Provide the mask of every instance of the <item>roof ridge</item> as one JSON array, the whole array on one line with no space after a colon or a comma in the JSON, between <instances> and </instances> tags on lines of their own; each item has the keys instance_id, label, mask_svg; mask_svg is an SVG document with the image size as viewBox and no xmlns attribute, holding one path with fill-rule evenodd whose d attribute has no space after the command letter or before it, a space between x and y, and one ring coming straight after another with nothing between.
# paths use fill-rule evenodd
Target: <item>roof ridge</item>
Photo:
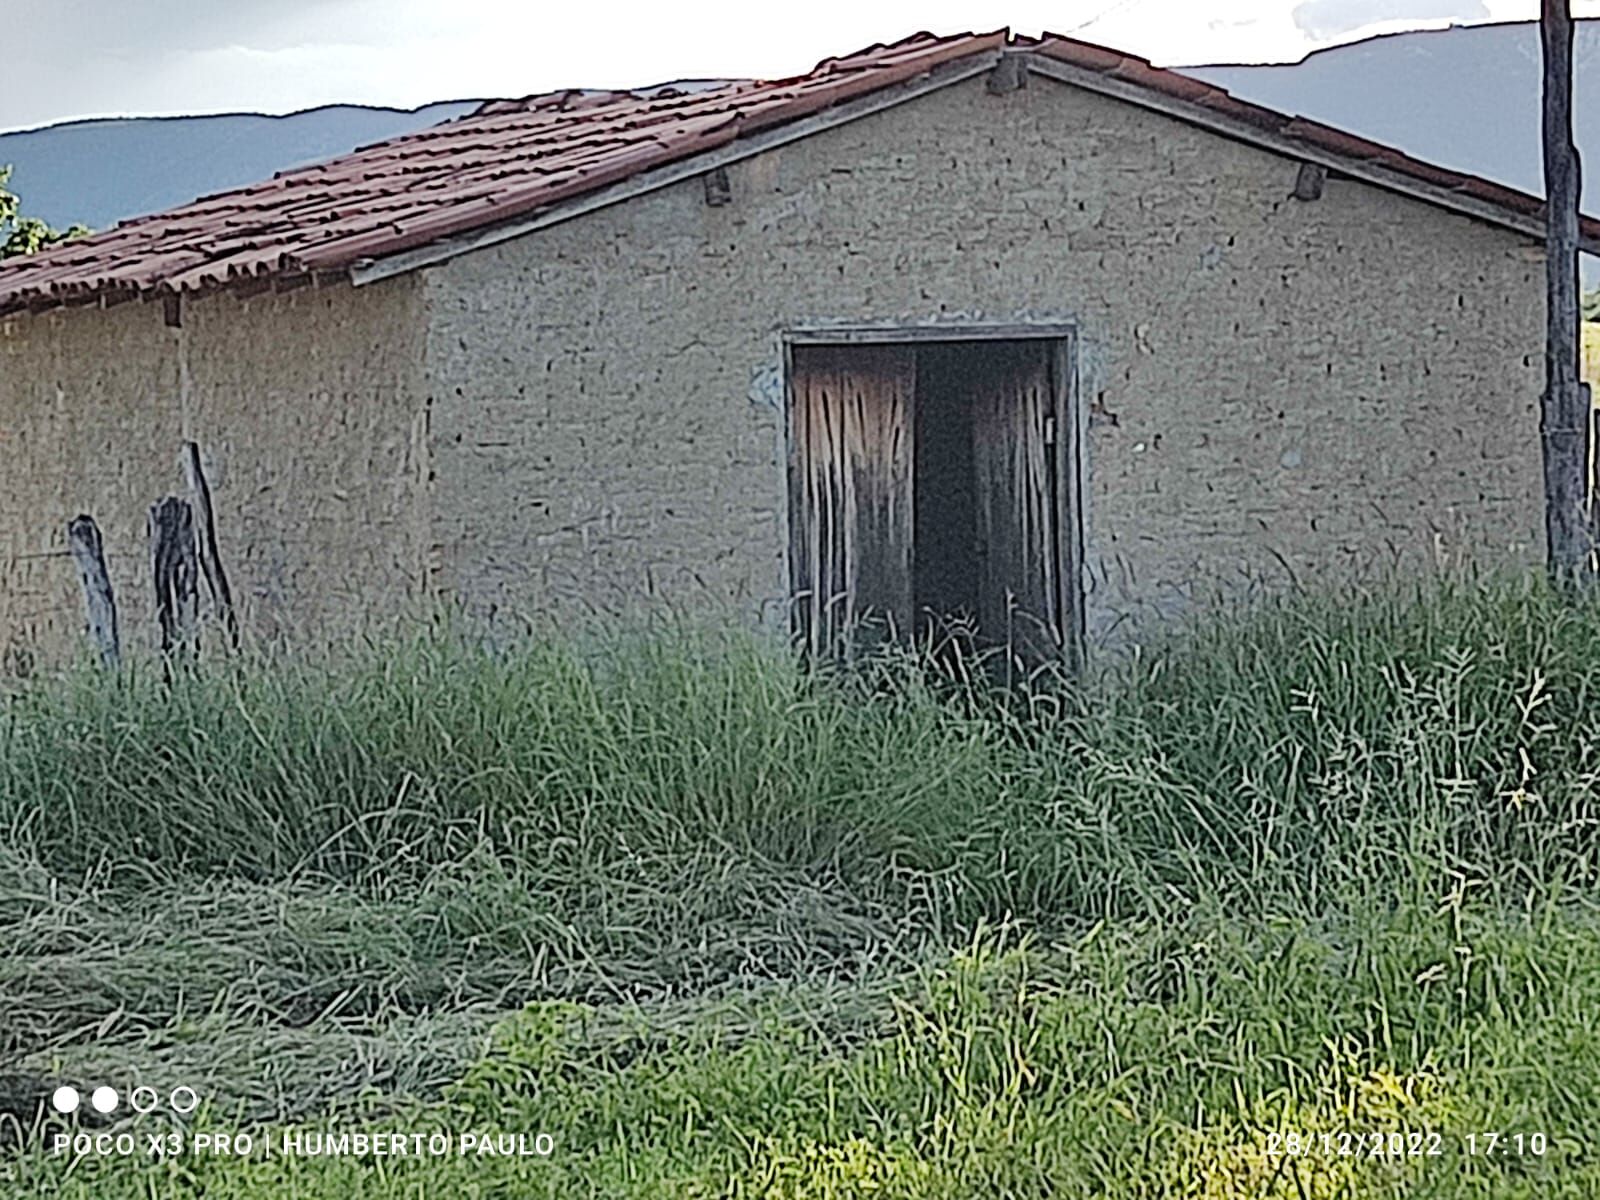
<instances>
[{"instance_id":1,"label":"roof ridge","mask_svg":"<svg viewBox=\"0 0 1600 1200\"><path fill-rule=\"evenodd\" d=\"M599 89L569 88L533 94L517 99L486 100L472 111L426 128L430 130L484 116L509 115L520 113L580 111L616 102L673 99L691 96L711 96L724 92L735 92L759 85L762 81L747 79L716 80L714 86L694 90L680 85L689 81L679 81L631 89Z\"/></svg>"}]
</instances>

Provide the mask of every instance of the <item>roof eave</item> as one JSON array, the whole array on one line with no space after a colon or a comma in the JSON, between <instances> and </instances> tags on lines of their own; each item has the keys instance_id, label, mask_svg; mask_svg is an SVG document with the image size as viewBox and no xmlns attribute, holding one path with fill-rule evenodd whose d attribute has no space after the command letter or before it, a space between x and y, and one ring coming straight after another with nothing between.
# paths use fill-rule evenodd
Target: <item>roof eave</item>
<instances>
[{"instance_id":1,"label":"roof eave","mask_svg":"<svg viewBox=\"0 0 1600 1200\"><path fill-rule=\"evenodd\" d=\"M295 267L268 274L176 286L163 282L144 287L119 282L70 292L29 292L0 303L0 320L25 313L34 314L89 307L105 309L134 301L149 303L180 298L186 301L224 295L246 300L267 293L282 294L309 286L324 287L350 282L350 272L343 268L311 270Z\"/></svg>"}]
</instances>

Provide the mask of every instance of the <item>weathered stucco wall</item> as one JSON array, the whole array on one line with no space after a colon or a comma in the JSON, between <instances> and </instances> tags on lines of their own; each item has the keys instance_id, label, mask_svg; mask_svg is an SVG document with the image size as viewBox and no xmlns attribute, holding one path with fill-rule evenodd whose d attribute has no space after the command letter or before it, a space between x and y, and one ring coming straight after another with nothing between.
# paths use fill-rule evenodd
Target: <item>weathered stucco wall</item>
<instances>
[{"instance_id":1,"label":"weathered stucco wall","mask_svg":"<svg viewBox=\"0 0 1600 1200\"><path fill-rule=\"evenodd\" d=\"M733 203L709 208L695 180L454 260L428 272L438 578L477 607L577 613L663 595L691 608L722 602L786 621L786 497L780 330L827 321L1069 318L1079 323L1086 436L1086 580L1091 635L1115 640L1151 616L1183 613L1258 589L1444 562L1525 560L1538 551L1540 473L1536 436L1542 301L1538 255L1516 236L1362 184L1332 179L1318 202L1289 200L1297 165L1152 113L1036 78L1022 91L994 97L978 79L730 167Z\"/></svg>"},{"instance_id":2,"label":"weathered stucco wall","mask_svg":"<svg viewBox=\"0 0 1600 1200\"><path fill-rule=\"evenodd\" d=\"M72 641L83 620L74 572L60 552L66 520L84 510L102 523L129 638L150 637L143 520L150 501L179 487L177 443L199 440L215 489L224 555L255 628L326 629L394 609L427 586L462 595L473 610L575 615L667 602L694 610L725 606L787 625L787 496L781 331L828 322L1076 321L1085 451L1085 583L1092 636L1115 641L1150 620L1269 587L1442 563L1524 561L1538 553L1540 476L1536 435L1542 295L1538 254L1515 236L1364 185L1334 179L1316 203L1289 200L1296 164L1147 112L1036 78L1023 91L993 97L977 79L732 166L733 204L709 208L695 180L382 284L190 302L176 331L151 304L0 320L0 648L13 663Z\"/></svg>"},{"instance_id":3,"label":"weathered stucco wall","mask_svg":"<svg viewBox=\"0 0 1600 1200\"><path fill-rule=\"evenodd\" d=\"M253 629L327 631L367 612L387 613L422 584L426 541L425 487L426 447L420 278L407 277L359 290L343 286L239 298L226 295L187 302L179 329L166 327L161 304L129 303L114 308L25 315L0 320L0 646L17 669L31 656L55 657L83 628L82 601L71 559L63 557L66 521L82 511L102 527L126 643L154 640L145 528L147 508L160 495L183 492L178 453L183 439L198 441L213 490L223 561Z\"/></svg>"}]
</instances>

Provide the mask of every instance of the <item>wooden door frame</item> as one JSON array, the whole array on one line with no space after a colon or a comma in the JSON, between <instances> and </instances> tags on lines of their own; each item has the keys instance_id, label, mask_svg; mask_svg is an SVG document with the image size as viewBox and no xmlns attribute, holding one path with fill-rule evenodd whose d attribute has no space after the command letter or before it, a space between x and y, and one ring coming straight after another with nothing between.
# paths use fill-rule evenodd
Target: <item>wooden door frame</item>
<instances>
[{"instance_id":1,"label":"wooden door frame","mask_svg":"<svg viewBox=\"0 0 1600 1200\"><path fill-rule=\"evenodd\" d=\"M1083 665L1086 647L1086 622L1082 568L1084 557L1084 411L1080 399L1077 323L1068 321L1044 322L943 322L936 324L877 323L797 326L780 331L781 344L789 505L785 526L792 530L795 517L793 483L798 467L798 441L794 424L795 405L793 348L797 346L834 346L1038 340L1053 342L1051 365L1056 423L1055 452L1058 604L1070 627L1063 630L1066 665L1074 671ZM797 578L792 531L788 550L790 590Z\"/></svg>"}]
</instances>

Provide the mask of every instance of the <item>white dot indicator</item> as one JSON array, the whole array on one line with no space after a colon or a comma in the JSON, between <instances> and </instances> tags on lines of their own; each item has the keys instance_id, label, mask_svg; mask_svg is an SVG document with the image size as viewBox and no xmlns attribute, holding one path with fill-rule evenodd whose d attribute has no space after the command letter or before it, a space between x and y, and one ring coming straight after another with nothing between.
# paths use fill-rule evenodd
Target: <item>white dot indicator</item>
<instances>
[{"instance_id":1,"label":"white dot indicator","mask_svg":"<svg viewBox=\"0 0 1600 1200\"><path fill-rule=\"evenodd\" d=\"M96 1111L103 1114L109 1114L117 1108L119 1101L118 1093L114 1088L107 1086L101 1086L94 1089L91 1095L91 1104Z\"/></svg>"},{"instance_id":2,"label":"white dot indicator","mask_svg":"<svg viewBox=\"0 0 1600 1200\"><path fill-rule=\"evenodd\" d=\"M70 1086L61 1086L56 1089L52 1095L51 1102L54 1109L60 1114L70 1114L78 1108L80 1100L79 1094L76 1089Z\"/></svg>"}]
</instances>

